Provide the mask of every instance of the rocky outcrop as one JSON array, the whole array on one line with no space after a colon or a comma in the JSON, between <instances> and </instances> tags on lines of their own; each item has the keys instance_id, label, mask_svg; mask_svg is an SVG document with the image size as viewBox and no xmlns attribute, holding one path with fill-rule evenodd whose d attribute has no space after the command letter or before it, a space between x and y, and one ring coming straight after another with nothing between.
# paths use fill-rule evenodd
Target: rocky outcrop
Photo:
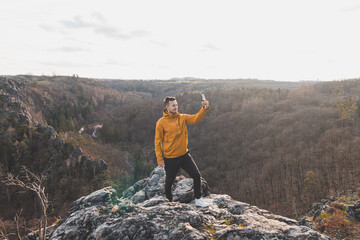
<instances>
[{"instance_id":1,"label":"rocky outcrop","mask_svg":"<svg viewBox=\"0 0 360 240\"><path fill-rule=\"evenodd\" d=\"M350 190L349 190L345 193L344 193L337 197L334 196L329 199L324 199L319 202L314 203L308 213L308 216L313 217L314 219L318 217L322 212L327 210L333 203L339 203L336 205L342 208L340 209L346 211L347 215L348 218L354 221L356 221L355 220L360 222L360 189L356 190L358 191Z\"/></svg>"},{"instance_id":2,"label":"rocky outcrop","mask_svg":"<svg viewBox=\"0 0 360 240\"><path fill-rule=\"evenodd\" d=\"M328 199L323 199L319 202L314 203L306 216L302 217L299 222L303 225L320 231L328 235L334 239L359 239L360 233L360 188L357 191L349 190L345 193L340 194L337 196L333 196Z\"/></svg>"},{"instance_id":3,"label":"rocky outcrop","mask_svg":"<svg viewBox=\"0 0 360 240\"><path fill-rule=\"evenodd\" d=\"M27 85L23 82L16 81L6 77L0 77L0 128L8 127L12 127L17 126L23 124L27 124L34 123L33 119L28 108L29 108L25 103L26 99L23 94L23 88Z\"/></svg>"},{"instance_id":4,"label":"rocky outcrop","mask_svg":"<svg viewBox=\"0 0 360 240\"><path fill-rule=\"evenodd\" d=\"M7 172L16 175L20 173L21 166L25 165L36 174L45 176L44 185L51 200L54 213L58 214L75 199L83 194L93 191L101 186L105 176L105 172L107 168L107 163L101 159L93 159L85 154L79 146L66 142L58 136L54 128L46 124L41 112L34 114L36 108L32 98L27 89L31 81L14 79L11 77L0 77L0 176L6 176ZM10 190L4 186L0 184L0 211L5 219L12 218L16 212L16 208L23 204L18 196L15 188ZM33 213L36 209L31 209L25 212L25 216L36 215ZM31 198L27 200L31 203Z\"/></svg>"},{"instance_id":5,"label":"rocky outcrop","mask_svg":"<svg viewBox=\"0 0 360 240\"><path fill-rule=\"evenodd\" d=\"M65 143L62 139L58 138L50 138L49 141L48 151L48 155L49 163L53 163L57 164L59 161L63 162L65 158L65 163L67 168L82 167L85 171L94 172L101 172L107 170L107 165L104 160L100 159L96 161L85 155L80 147L78 146L73 147L71 144Z\"/></svg>"},{"instance_id":6,"label":"rocky outcrop","mask_svg":"<svg viewBox=\"0 0 360 240\"><path fill-rule=\"evenodd\" d=\"M48 166L42 168L42 169L47 168L48 172L52 172L53 162L57 168L59 163L63 164L65 160L66 167L75 167L80 165L86 172L102 172L107 169L107 165L104 160L100 159L96 161L93 160L84 154L79 146L73 146L64 142L63 140L58 137L54 128L46 124L40 123L33 119L31 113L31 108L34 108L30 98L26 94L25 88L30 81L24 80L21 81L12 79L7 77L0 77L0 137L5 134L9 128L17 128L25 126L34 128L34 132L39 136L37 140L41 139L41 145L37 148L47 147L46 157ZM10 131L6 136L10 142L21 141L24 136L16 136L17 132Z\"/></svg>"},{"instance_id":7,"label":"rocky outcrop","mask_svg":"<svg viewBox=\"0 0 360 240\"><path fill-rule=\"evenodd\" d=\"M149 178L144 179L137 182L132 186L123 192L122 197L131 200L134 204L139 203L159 195L164 196L165 173L162 167L156 167L152 172ZM174 185L173 197L173 201L177 202L187 203L191 202L194 198L193 187L193 180L182 176L177 176ZM202 195L206 197L209 193L209 188L207 182L203 179L201 179Z\"/></svg>"},{"instance_id":8,"label":"rocky outcrop","mask_svg":"<svg viewBox=\"0 0 360 240\"><path fill-rule=\"evenodd\" d=\"M192 194L192 181L182 176L178 177L174 189L174 195L179 201L170 202L163 196L164 169L157 167L149 177L140 181L125 191L120 199L116 197L116 192L112 187L107 187L80 198L74 202L67 217L49 229L49 239L187 239L323 239L330 239L305 226L300 226L296 220L280 216L239 201L233 200L229 195L209 194L206 182L202 179L203 184L204 198L211 206L205 208L197 207L194 203ZM27 237L34 240L36 234Z\"/></svg>"}]
</instances>

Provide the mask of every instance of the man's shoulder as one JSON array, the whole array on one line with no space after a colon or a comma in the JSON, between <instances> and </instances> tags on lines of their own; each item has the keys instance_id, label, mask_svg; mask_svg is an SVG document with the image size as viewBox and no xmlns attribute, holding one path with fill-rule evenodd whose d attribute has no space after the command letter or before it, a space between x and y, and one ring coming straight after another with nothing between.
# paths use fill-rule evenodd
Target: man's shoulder
<instances>
[{"instance_id":1,"label":"man's shoulder","mask_svg":"<svg viewBox=\"0 0 360 240\"><path fill-rule=\"evenodd\" d=\"M156 125L161 124L165 119L166 118L162 117L161 118L157 120Z\"/></svg>"}]
</instances>

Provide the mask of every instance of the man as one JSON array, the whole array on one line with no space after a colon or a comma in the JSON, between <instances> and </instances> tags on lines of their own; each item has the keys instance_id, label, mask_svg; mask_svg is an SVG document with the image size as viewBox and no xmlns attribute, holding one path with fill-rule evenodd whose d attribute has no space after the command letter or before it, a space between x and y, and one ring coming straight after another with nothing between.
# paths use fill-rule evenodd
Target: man
<instances>
[{"instance_id":1,"label":"man","mask_svg":"<svg viewBox=\"0 0 360 240\"><path fill-rule=\"evenodd\" d=\"M172 193L171 189L177 174L180 168L184 169L194 181L195 205L203 207L207 207L209 204L204 201L201 197L201 182L200 178L201 176L197 166L188 151L188 137L187 124L195 124L199 122L210 108L208 100L202 100L202 107L197 114L193 115L185 114L178 114L178 104L175 97L166 97L164 100L164 104L165 108L163 112L163 117L158 120L156 124L155 139L155 149L158 165L165 168L166 175L165 186L165 193L167 198L172 202Z\"/></svg>"}]
</instances>

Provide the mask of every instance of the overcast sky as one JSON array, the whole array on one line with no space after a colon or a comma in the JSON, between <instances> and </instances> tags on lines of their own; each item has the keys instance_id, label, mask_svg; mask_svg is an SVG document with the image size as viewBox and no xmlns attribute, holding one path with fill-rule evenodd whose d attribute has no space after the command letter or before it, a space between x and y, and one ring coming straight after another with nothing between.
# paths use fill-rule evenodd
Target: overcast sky
<instances>
[{"instance_id":1,"label":"overcast sky","mask_svg":"<svg viewBox=\"0 0 360 240\"><path fill-rule=\"evenodd\" d=\"M213 1L209 0L131 0L127 1L117 0L91 1L83 0L0 0L0 75L26 74L67 75L77 74L83 77L129 79L167 79L175 77L218 78L248 78L295 81L300 80L334 80L360 77L360 1L350 0L298 0L232 0Z\"/></svg>"}]
</instances>

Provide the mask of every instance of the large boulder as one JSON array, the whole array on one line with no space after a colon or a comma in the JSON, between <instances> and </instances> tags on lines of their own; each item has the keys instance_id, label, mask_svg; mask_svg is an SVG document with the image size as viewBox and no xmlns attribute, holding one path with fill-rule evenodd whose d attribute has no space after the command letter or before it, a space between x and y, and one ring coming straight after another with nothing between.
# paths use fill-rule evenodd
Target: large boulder
<instances>
[{"instance_id":1,"label":"large boulder","mask_svg":"<svg viewBox=\"0 0 360 240\"><path fill-rule=\"evenodd\" d=\"M184 197L191 191L191 179L180 177L174 192L179 200L186 199L187 203L176 201L170 202L164 196L161 189L163 185L162 180L164 176L161 169L156 168L149 178L140 181L123 193L124 197L117 199L115 190L109 187L97 191L87 196L82 197L73 203L68 216L55 225L49 228L49 239L142 239L243 239L303 239L324 240L329 238L305 226L301 226L296 220L273 214L267 210L263 210L245 203L234 200L229 195L209 194L203 198L211 205L205 208L196 206L191 198ZM36 234L34 233L27 238L35 240Z\"/></svg>"},{"instance_id":2,"label":"large boulder","mask_svg":"<svg viewBox=\"0 0 360 240\"><path fill-rule=\"evenodd\" d=\"M164 169L160 167L156 167L150 175L150 177L139 181L129 188L123 192L123 197L131 200L135 203L139 203L152 198L156 196L164 196L165 174ZM176 201L184 203L188 203L194 200L193 179L182 176L177 176L173 186L173 201ZM201 180L202 196L206 196L209 195L209 188L207 183L202 177Z\"/></svg>"}]
</instances>

